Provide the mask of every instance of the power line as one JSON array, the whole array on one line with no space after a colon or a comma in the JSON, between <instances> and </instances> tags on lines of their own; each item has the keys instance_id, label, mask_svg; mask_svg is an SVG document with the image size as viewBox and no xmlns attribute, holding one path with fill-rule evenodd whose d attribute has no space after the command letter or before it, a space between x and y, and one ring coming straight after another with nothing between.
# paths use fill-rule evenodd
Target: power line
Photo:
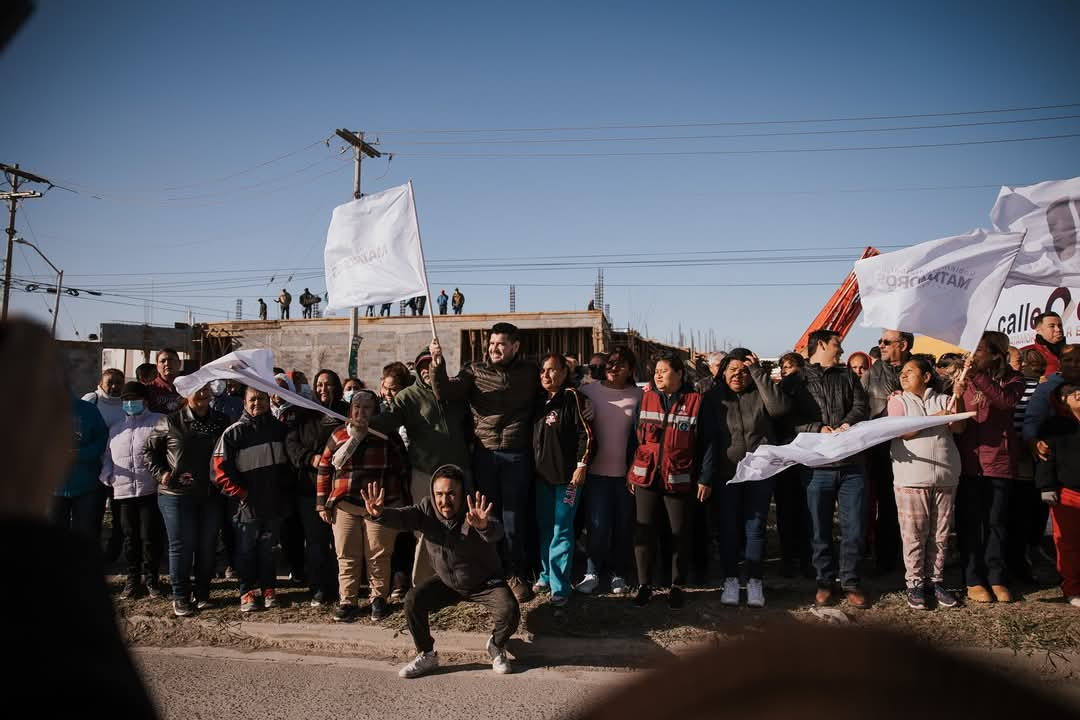
<instances>
[{"instance_id":1,"label":"power line","mask_svg":"<svg viewBox=\"0 0 1080 720\"><path fill-rule=\"evenodd\" d=\"M460 128L412 129L393 129L374 131L383 134L463 134L521 132L550 132L591 131L621 129L651 129L764 125L799 124L915 119L921 118L962 116L1062 109L1080 106L1080 101L1062 104L1005 108L908 114L786 119L670 123L630 124L610 124L587 126L487 128L464 129Z\"/></svg>"},{"instance_id":2,"label":"power line","mask_svg":"<svg viewBox=\"0 0 1080 720\"><path fill-rule=\"evenodd\" d=\"M1068 133L1056 135L1011 138L902 145L892 145L810 148L722 150L618 152L540 153L396 153L402 157L432 159L545 159L639 157L646 156L681 157L724 156L770 154L827 153L941 148L1043 141L1080 137L1080 133Z\"/></svg>"},{"instance_id":3,"label":"power line","mask_svg":"<svg viewBox=\"0 0 1080 720\"><path fill-rule=\"evenodd\" d=\"M849 128L839 129L720 134L602 137L556 138L444 140L430 141L398 141L398 145L431 146L462 145L501 145L534 144L668 141L718 139L732 139L756 137L781 137L892 132L937 129L948 129L1054 121L1080 118L1080 113L1042 118L1031 118L963 123L902 126L879 128Z\"/></svg>"}]
</instances>

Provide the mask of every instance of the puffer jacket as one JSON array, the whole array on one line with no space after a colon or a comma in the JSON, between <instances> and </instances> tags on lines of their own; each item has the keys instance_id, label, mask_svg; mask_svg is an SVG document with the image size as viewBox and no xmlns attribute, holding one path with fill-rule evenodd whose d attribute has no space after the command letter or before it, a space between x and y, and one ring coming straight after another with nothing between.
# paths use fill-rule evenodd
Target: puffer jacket
<instances>
[{"instance_id":1,"label":"puffer jacket","mask_svg":"<svg viewBox=\"0 0 1080 720\"><path fill-rule=\"evenodd\" d=\"M503 584L504 574L498 551L498 543L504 536L504 527L494 514L489 517L487 526L482 532L464 523L467 507L464 497L458 513L451 519L442 518L430 497L425 497L417 504L400 508L385 508L373 522L397 529L422 533L424 547L430 558L435 575L446 585L462 595L468 595L485 588Z\"/></svg>"},{"instance_id":2,"label":"puffer jacket","mask_svg":"<svg viewBox=\"0 0 1080 720\"><path fill-rule=\"evenodd\" d=\"M290 505L286 500L286 493L291 491L295 475L284 448L286 428L268 411L254 418L245 411L240 420L227 428L217 443L213 456L214 482L230 500L230 511L242 502L251 512L251 518L257 520L278 520L286 514Z\"/></svg>"},{"instance_id":3,"label":"puffer jacket","mask_svg":"<svg viewBox=\"0 0 1080 720\"><path fill-rule=\"evenodd\" d=\"M188 406L178 411L159 419L143 449L144 459L158 487L159 494L199 497L217 496L218 490L213 484L211 472L211 458L216 445L223 432L232 423L225 415L211 409L204 418L197 418ZM166 471L171 473L169 482L166 486L159 484Z\"/></svg>"},{"instance_id":4,"label":"puffer jacket","mask_svg":"<svg viewBox=\"0 0 1080 720\"><path fill-rule=\"evenodd\" d=\"M734 476L738 462L762 444L776 444L777 433L774 421L792 411L795 404L791 397L780 388L758 364L748 369L753 385L742 393L734 393L723 379L719 379L712 390L704 394L702 401L700 436L705 448L701 468L701 483L714 487L724 484Z\"/></svg>"},{"instance_id":5,"label":"puffer jacket","mask_svg":"<svg viewBox=\"0 0 1080 720\"><path fill-rule=\"evenodd\" d=\"M316 485L318 469L312 466L312 459L321 457L328 441L335 430L342 426L342 422L338 419L314 410L305 410L296 414L296 422L287 432L285 447L290 461L297 473L296 495L306 497L314 497L316 493ZM348 416L348 408L343 402L335 402L331 409L344 416Z\"/></svg>"},{"instance_id":6,"label":"puffer jacket","mask_svg":"<svg viewBox=\"0 0 1080 720\"><path fill-rule=\"evenodd\" d=\"M533 362L517 357L506 367L485 362L468 365L454 379L448 378L445 361L433 363L432 388L436 398L443 403L462 399L469 404L473 414L475 435L483 447L489 450L524 451L529 449L534 401L540 390L538 366Z\"/></svg>"},{"instance_id":7,"label":"puffer jacket","mask_svg":"<svg viewBox=\"0 0 1080 720\"><path fill-rule=\"evenodd\" d=\"M894 366L883 360L879 360L868 369L861 379L861 383L868 397L869 409L869 418L876 418L886 415L889 399L893 394L901 389L899 374L902 365Z\"/></svg>"},{"instance_id":8,"label":"puffer jacket","mask_svg":"<svg viewBox=\"0 0 1080 720\"><path fill-rule=\"evenodd\" d=\"M971 374L963 399L965 409L976 413L966 424L963 432L957 436L957 445L960 453L962 474L966 476L982 476L1016 479L1018 460L1023 449L1015 429L1013 417L1016 405L1023 396L1025 389L1023 376L1011 371L1001 382L993 380L985 371Z\"/></svg>"},{"instance_id":9,"label":"puffer jacket","mask_svg":"<svg viewBox=\"0 0 1080 720\"><path fill-rule=\"evenodd\" d=\"M104 454L100 480L104 484L113 488L115 500L120 500L154 495L157 491L157 483L144 457L144 448L156 425L162 419L162 415L147 410L137 415L127 416L110 429L107 448Z\"/></svg>"}]
</instances>

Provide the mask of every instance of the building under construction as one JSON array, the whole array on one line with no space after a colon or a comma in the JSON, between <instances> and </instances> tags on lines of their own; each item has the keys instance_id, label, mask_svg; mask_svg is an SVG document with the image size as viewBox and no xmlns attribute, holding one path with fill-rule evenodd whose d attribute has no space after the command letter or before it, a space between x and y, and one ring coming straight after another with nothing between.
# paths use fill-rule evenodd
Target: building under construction
<instances>
[{"instance_id":1,"label":"building under construction","mask_svg":"<svg viewBox=\"0 0 1080 720\"><path fill-rule=\"evenodd\" d=\"M613 331L602 311L595 310L518 313L436 315L436 327L450 374L454 376L464 364L482 360L485 355L488 335L492 326L500 322L511 322L521 331L522 356L537 360L550 351L572 356L586 364L594 352L606 352L616 345L627 345L649 369L652 356L661 351L675 352L688 362L691 352L644 338L634 331ZM291 320L255 320L215 322L193 328L192 365L196 367L235 350L264 348L273 350L277 366L310 372L324 367L340 371L347 367L349 351L349 317ZM430 319L426 316L360 317L359 324L358 376L368 382L380 377L383 366L394 361L412 361L431 341ZM639 370L639 380L646 376Z\"/></svg>"}]
</instances>

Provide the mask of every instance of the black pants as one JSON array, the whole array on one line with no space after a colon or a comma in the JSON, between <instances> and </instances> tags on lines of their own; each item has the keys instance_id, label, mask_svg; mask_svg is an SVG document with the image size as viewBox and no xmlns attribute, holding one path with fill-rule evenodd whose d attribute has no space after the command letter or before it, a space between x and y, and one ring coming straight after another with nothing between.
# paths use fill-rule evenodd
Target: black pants
<instances>
[{"instance_id":1,"label":"black pants","mask_svg":"<svg viewBox=\"0 0 1080 720\"><path fill-rule=\"evenodd\" d=\"M306 577L305 530L298 514L294 512L282 520L280 530L279 543L287 566L295 582L304 582ZM310 498L309 501L314 508L314 498ZM325 524L320 518L319 522Z\"/></svg>"},{"instance_id":2,"label":"black pants","mask_svg":"<svg viewBox=\"0 0 1080 720\"><path fill-rule=\"evenodd\" d=\"M868 454L868 481L873 490L876 511L871 523L873 538L874 557L879 572L890 572L897 567L901 559L901 538L893 482L893 474L889 443L885 443L871 449Z\"/></svg>"},{"instance_id":3,"label":"black pants","mask_svg":"<svg viewBox=\"0 0 1080 720\"><path fill-rule=\"evenodd\" d=\"M409 630L418 652L431 652L434 647L434 640L430 635L429 615L443 608L453 606L463 601L473 602L483 605L494 619L493 644L501 649L517 629L520 619L519 605L514 595L502 580L492 581L492 585L467 595L461 594L446 585L436 576L419 585L411 589L406 596L404 606Z\"/></svg>"},{"instance_id":4,"label":"black pants","mask_svg":"<svg viewBox=\"0 0 1080 720\"><path fill-rule=\"evenodd\" d=\"M797 465L784 469L777 477L774 493L777 529L781 547L781 553L784 564L793 567L797 565L809 565L811 556L810 539L810 524L805 487L802 478L802 466Z\"/></svg>"},{"instance_id":5,"label":"black pants","mask_svg":"<svg viewBox=\"0 0 1080 720\"><path fill-rule=\"evenodd\" d=\"M1028 547L1039 545L1044 535L1050 507L1041 501L1041 491L1032 482L1019 480L1014 483L1007 513L1007 527L1006 560L1011 576L1025 577L1031 574L1026 552Z\"/></svg>"},{"instance_id":6,"label":"black pants","mask_svg":"<svg viewBox=\"0 0 1080 720\"><path fill-rule=\"evenodd\" d=\"M159 580L158 574L160 563L162 545L160 531L162 523L156 494L113 501L119 507L124 537L124 555L128 580L136 582L144 582L148 585L155 585Z\"/></svg>"},{"instance_id":7,"label":"black pants","mask_svg":"<svg viewBox=\"0 0 1080 720\"><path fill-rule=\"evenodd\" d=\"M985 477L961 476L957 499L957 515L961 554L964 561L965 585L1006 585L1006 569L1005 552L1007 540L1007 525L1008 509L1014 481L1010 479Z\"/></svg>"},{"instance_id":8,"label":"black pants","mask_svg":"<svg viewBox=\"0 0 1080 720\"><path fill-rule=\"evenodd\" d=\"M655 552L657 530L656 526L658 505L663 504L671 530L672 540L672 564L671 585L678 587L686 584L692 541L692 504L695 500L692 494L679 495L665 494L651 488L635 487L634 495L636 512L634 536L634 551L639 583L648 585L652 580L652 563Z\"/></svg>"}]
</instances>

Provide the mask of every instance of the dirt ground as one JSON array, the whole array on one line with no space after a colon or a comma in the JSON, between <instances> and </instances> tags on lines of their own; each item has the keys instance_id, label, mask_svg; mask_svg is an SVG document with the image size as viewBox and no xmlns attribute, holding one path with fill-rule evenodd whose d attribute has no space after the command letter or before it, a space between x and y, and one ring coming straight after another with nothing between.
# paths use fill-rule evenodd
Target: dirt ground
<instances>
[{"instance_id":1,"label":"dirt ground","mask_svg":"<svg viewBox=\"0 0 1080 720\"><path fill-rule=\"evenodd\" d=\"M658 593L646 608L637 608L627 598L601 593L588 596L575 594L566 609L555 609L541 596L522 607L522 630L537 636L589 638L642 638L666 648L684 643L747 635L769 625L802 622L843 622L887 627L914 634L946 647L1005 648L1021 653L1063 656L1080 652L1080 612L1064 603L1051 566L1036 567L1039 585L1016 586L1017 602L1009 605L963 604L957 608L920 611L909 609L900 590L903 584L901 573L866 581L874 601L872 609L861 611L839 602L824 618L812 609L814 582L805 578L789 579L766 575L766 609L721 606L719 588L689 588L687 605L681 610L669 610L663 593ZM285 586L278 589L280 607L241 616L235 580L215 579L211 596L216 606L198 613L202 623L187 623L173 617L168 599L118 599L120 584L114 581L114 599L132 644L162 646L200 644L257 648L260 642L234 630L236 621L276 623L332 623L333 605L311 609L307 589ZM490 632L489 618L483 609L468 603L441 611L431 618L434 631ZM400 603L393 603L383 626L404 632L407 624ZM374 624L369 615L361 611L357 624ZM137 619L146 617L168 619L167 623L147 623Z\"/></svg>"}]
</instances>

